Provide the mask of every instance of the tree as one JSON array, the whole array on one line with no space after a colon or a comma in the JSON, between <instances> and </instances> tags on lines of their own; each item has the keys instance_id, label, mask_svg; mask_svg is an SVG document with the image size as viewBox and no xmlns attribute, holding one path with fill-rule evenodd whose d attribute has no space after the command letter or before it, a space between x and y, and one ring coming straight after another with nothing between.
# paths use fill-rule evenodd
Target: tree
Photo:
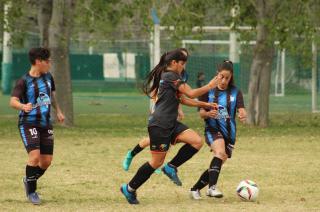
<instances>
[{"instance_id":1,"label":"tree","mask_svg":"<svg viewBox=\"0 0 320 212\"><path fill-rule=\"evenodd\" d=\"M37 17L40 34L40 40L41 46L46 47L50 46L49 45L49 27L51 19L52 13L53 0L39 0L38 3L38 10Z\"/></svg>"},{"instance_id":2,"label":"tree","mask_svg":"<svg viewBox=\"0 0 320 212\"><path fill-rule=\"evenodd\" d=\"M313 20L314 13L310 13L314 3L312 0L292 0L288 1L266 0L257 0L253 1L233 1L233 4L239 4L241 9L241 13L237 20L233 20L239 25L252 25L255 32L257 42L255 46L253 59L251 67L249 89L248 123L252 125L257 125L261 127L267 127L269 114L269 94L271 79L271 71L275 46L274 42L279 40L279 48L285 48L292 51L297 51L304 55L310 55L311 51L311 43L316 31L316 24Z\"/></svg>"},{"instance_id":3,"label":"tree","mask_svg":"<svg viewBox=\"0 0 320 212\"><path fill-rule=\"evenodd\" d=\"M73 105L72 94L71 77L69 57L69 47L70 33L72 26L72 18L74 7L74 0L54 0L53 5L52 16L49 31L49 46L51 50L52 56L51 55L52 63L52 72L55 79L56 84L56 88L57 100L60 106L66 117L65 121L65 125L69 126L73 126Z\"/></svg>"}]
</instances>

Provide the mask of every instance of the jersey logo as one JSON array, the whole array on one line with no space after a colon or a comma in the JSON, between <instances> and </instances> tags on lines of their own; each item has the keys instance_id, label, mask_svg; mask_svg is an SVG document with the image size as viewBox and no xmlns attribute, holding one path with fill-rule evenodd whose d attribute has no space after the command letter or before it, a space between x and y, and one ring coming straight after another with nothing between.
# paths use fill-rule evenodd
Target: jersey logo
<instances>
[{"instance_id":1,"label":"jersey logo","mask_svg":"<svg viewBox=\"0 0 320 212\"><path fill-rule=\"evenodd\" d=\"M235 97L230 95L230 101L233 102L235 101Z\"/></svg>"},{"instance_id":2,"label":"jersey logo","mask_svg":"<svg viewBox=\"0 0 320 212\"><path fill-rule=\"evenodd\" d=\"M218 113L215 119L225 119L230 118L229 114L228 113L227 108L221 105L219 105L218 108Z\"/></svg>"},{"instance_id":3,"label":"jersey logo","mask_svg":"<svg viewBox=\"0 0 320 212\"><path fill-rule=\"evenodd\" d=\"M36 101L37 101L37 103L33 105L32 109L33 108L41 107L43 106L48 108L48 107L51 103L50 97L45 93L41 92L40 92L38 97Z\"/></svg>"}]
</instances>

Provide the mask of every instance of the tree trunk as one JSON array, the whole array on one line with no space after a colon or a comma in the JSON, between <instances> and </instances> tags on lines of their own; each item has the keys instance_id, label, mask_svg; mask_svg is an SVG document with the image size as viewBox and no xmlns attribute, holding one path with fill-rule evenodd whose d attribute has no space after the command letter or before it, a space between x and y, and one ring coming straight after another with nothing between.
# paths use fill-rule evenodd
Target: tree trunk
<instances>
[{"instance_id":1,"label":"tree trunk","mask_svg":"<svg viewBox=\"0 0 320 212\"><path fill-rule=\"evenodd\" d=\"M254 54L253 61L251 66L250 79L248 93L249 97L248 114L248 123L252 125L257 125L261 127L268 127L269 103L269 94L271 79L272 64L274 52L274 45L272 40L268 40L269 31L264 21L268 18L268 13L270 10L265 0L257 0L257 12L258 10L257 18L258 22L257 27L257 42L254 50Z\"/></svg>"},{"instance_id":2,"label":"tree trunk","mask_svg":"<svg viewBox=\"0 0 320 212\"><path fill-rule=\"evenodd\" d=\"M72 26L72 12L74 9L74 0L54 0L53 3L53 9L49 33L49 45L52 53L51 57L52 61L52 72L55 80L56 86L56 92L57 100L65 117L65 126L73 126L73 104L72 93L71 76L69 58L69 44L70 30Z\"/></svg>"},{"instance_id":3,"label":"tree trunk","mask_svg":"<svg viewBox=\"0 0 320 212\"><path fill-rule=\"evenodd\" d=\"M53 0L39 0L38 14L38 22L40 33L40 37L41 41L40 45L43 47L48 47L49 45L49 27L52 14L52 12Z\"/></svg>"}]
</instances>

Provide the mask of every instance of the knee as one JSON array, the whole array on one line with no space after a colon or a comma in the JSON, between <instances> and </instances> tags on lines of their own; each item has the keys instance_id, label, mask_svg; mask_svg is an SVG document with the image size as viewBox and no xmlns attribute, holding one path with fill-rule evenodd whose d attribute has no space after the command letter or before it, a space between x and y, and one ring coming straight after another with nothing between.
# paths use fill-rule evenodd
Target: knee
<instances>
[{"instance_id":1,"label":"knee","mask_svg":"<svg viewBox=\"0 0 320 212\"><path fill-rule=\"evenodd\" d=\"M32 155L34 156L29 157L28 161L28 165L33 166L38 166L39 164L40 157L36 155Z\"/></svg>"},{"instance_id":2,"label":"knee","mask_svg":"<svg viewBox=\"0 0 320 212\"><path fill-rule=\"evenodd\" d=\"M200 136L198 136L194 139L194 143L192 145L193 147L199 150L199 148L200 150L203 145L203 142Z\"/></svg>"},{"instance_id":3,"label":"knee","mask_svg":"<svg viewBox=\"0 0 320 212\"><path fill-rule=\"evenodd\" d=\"M43 160L45 161L40 161L40 166L39 164L40 168L45 169L46 169L51 165L51 161L53 160Z\"/></svg>"},{"instance_id":4,"label":"knee","mask_svg":"<svg viewBox=\"0 0 320 212\"><path fill-rule=\"evenodd\" d=\"M228 156L225 151L217 151L215 154L215 156L219 158L224 162L227 160Z\"/></svg>"},{"instance_id":5,"label":"knee","mask_svg":"<svg viewBox=\"0 0 320 212\"><path fill-rule=\"evenodd\" d=\"M156 169L160 167L161 167L164 162L164 160L156 161L152 160L148 163L155 169Z\"/></svg>"}]
</instances>

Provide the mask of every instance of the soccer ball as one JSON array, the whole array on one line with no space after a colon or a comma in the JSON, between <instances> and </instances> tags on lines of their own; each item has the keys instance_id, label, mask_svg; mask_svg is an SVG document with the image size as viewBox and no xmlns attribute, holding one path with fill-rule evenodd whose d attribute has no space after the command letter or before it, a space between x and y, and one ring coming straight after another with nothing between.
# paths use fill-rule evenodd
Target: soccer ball
<instances>
[{"instance_id":1,"label":"soccer ball","mask_svg":"<svg viewBox=\"0 0 320 212\"><path fill-rule=\"evenodd\" d=\"M240 182L236 190L237 194L242 200L247 201L255 201L257 198L259 193L259 189L256 183L250 180L244 180Z\"/></svg>"}]
</instances>

